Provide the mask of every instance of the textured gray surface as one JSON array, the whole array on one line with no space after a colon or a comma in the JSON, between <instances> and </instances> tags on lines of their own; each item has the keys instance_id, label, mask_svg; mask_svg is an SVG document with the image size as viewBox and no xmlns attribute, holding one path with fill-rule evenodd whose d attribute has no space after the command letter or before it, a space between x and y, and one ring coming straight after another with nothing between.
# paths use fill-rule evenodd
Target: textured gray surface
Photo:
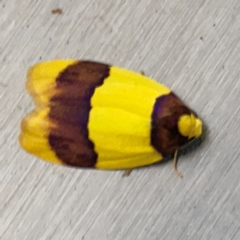
<instances>
[{"instance_id":1,"label":"textured gray surface","mask_svg":"<svg viewBox=\"0 0 240 240\"><path fill-rule=\"evenodd\" d=\"M240 0L193 0L169 1L147 0L111 1L107 0L89 1L23 0L0 1L0 76L0 201L0 240L9 240L82 239L86 240L159 239L179 239L185 240L214 239L219 240L240 239L240 106ZM171 162L132 172L130 177L121 179L122 172L84 171L55 166L39 160L21 150L17 141L20 120L33 106L30 98L26 93L24 87L27 68L36 62L53 58L81 58L101 61L138 71L144 70L147 75L169 86L204 119L209 129L208 138L200 148L179 160L179 169L185 174L183 179L177 178L173 172ZM63 15L51 15L51 10L58 7L62 8Z\"/></svg>"}]
</instances>

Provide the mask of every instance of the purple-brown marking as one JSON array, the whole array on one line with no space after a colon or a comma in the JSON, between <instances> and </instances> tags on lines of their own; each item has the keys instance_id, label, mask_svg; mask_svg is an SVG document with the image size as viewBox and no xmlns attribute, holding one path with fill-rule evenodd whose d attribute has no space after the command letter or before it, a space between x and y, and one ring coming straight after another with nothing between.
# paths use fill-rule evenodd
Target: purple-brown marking
<instances>
[{"instance_id":1,"label":"purple-brown marking","mask_svg":"<svg viewBox=\"0 0 240 240\"><path fill-rule=\"evenodd\" d=\"M173 92L167 95L161 96L157 98L153 109L152 118L151 141L152 146L158 151L165 157L172 154L178 149L184 145L188 142L188 138L181 135L178 130L178 121L180 116L184 114L190 114L191 112L181 101Z\"/></svg>"},{"instance_id":2,"label":"purple-brown marking","mask_svg":"<svg viewBox=\"0 0 240 240\"><path fill-rule=\"evenodd\" d=\"M93 62L83 61L78 63L68 66L64 71L60 73L56 80L57 85L55 90L56 92L49 102L50 108L49 119L58 126L52 129L51 127L48 141L52 149L62 162L68 165L79 167L94 167L97 160L97 154L94 150L94 143L87 137L89 136L88 127L89 113L91 109L91 98L94 94L95 88L102 85L104 81L109 75L109 66L107 65Z\"/></svg>"}]
</instances>

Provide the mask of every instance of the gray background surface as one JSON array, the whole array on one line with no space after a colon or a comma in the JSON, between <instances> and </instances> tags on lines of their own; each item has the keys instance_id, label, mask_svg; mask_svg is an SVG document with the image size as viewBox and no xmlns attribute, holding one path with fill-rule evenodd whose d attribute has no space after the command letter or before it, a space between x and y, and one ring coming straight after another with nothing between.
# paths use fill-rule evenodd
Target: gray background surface
<instances>
[{"instance_id":1,"label":"gray background surface","mask_svg":"<svg viewBox=\"0 0 240 240\"><path fill-rule=\"evenodd\" d=\"M0 2L0 164L0 240L37 240L53 239L116 240L194 239L240 240L240 185L239 181L240 169L240 7L240 0L128 0L62 1L52 0L6 0ZM37 159L21 150L17 141L20 122L23 116L33 108L33 103L24 90L26 70L37 62L54 58L73 58L90 59L113 64L140 72L142 70L149 76L167 85L204 119L209 130L207 139L201 147L180 159L179 168L184 175L183 179L177 178L173 171L171 162L152 167L134 171L129 178L122 178L122 172L111 172L87 170L78 170L55 166ZM60 15L52 15L51 10L60 7L64 12Z\"/></svg>"}]
</instances>

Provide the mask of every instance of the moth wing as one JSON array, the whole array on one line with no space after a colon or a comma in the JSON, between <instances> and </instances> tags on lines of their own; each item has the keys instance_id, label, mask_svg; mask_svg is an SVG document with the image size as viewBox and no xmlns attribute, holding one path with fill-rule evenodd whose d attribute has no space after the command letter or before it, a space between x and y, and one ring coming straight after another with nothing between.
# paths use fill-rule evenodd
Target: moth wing
<instances>
[{"instance_id":1,"label":"moth wing","mask_svg":"<svg viewBox=\"0 0 240 240\"><path fill-rule=\"evenodd\" d=\"M94 167L104 169L122 169L138 167L154 163L162 159L162 155L151 146L151 116L156 98L162 95L166 95L170 92L168 88L142 75L123 69L95 62L67 60L56 60L39 64L29 70L27 84L27 89L35 101L36 109L22 120L22 132L20 136L20 143L25 150L50 162L78 167Z\"/></svg>"}]
</instances>

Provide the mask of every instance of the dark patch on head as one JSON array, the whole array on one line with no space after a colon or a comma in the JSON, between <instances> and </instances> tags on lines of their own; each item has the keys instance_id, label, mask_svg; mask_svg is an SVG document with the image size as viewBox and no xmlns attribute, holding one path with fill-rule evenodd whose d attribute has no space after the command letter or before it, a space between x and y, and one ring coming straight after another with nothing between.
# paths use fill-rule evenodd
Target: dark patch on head
<instances>
[{"instance_id":1,"label":"dark patch on head","mask_svg":"<svg viewBox=\"0 0 240 240\"><path fill-rule=\"evenodd\" d=\"M178 121L180 116L184 114L190 114L191 112L180 100L175 94L171 93L170 94L162 96L156 99L152 115L151 143L154 148L158 151L165 157L174 153L178 149L184 145L188 142L188 138L181 135L178 130Z\"/></svg>"},{"instance_id":2,"label":"dark patch on head","mask_svg":"<svg viewBox=\"0 0 240 240\"><path fill-rule=\"evenodd\" d=\"M56 80L57 85L55 90L56 92L50 101L50 108L49 119L56 125L50 129L49 142L52 149L55 153L65 164L78 167L94 167L97 160L97 154L94 150L94 143L87 137L89 136L88 127L89 113L91 109L91 104L90 102L96 88L97 87L102 85L104 81L109 75L109 66L107 65L93 62L83 61L69 66L60 74Z\"/></svg>"}]
</instances>

